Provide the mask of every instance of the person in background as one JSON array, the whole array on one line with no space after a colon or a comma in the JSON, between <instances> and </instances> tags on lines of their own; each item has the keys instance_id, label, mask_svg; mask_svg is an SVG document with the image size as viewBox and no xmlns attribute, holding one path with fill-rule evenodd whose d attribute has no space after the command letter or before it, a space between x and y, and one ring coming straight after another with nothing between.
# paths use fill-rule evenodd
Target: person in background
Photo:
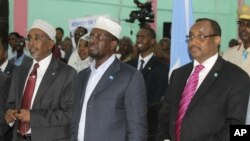
<instances>
[{"instance_id":1,"label":"person in background","mask_svg":"<svg viewBox=\"0 0 250 141\"><path fill-rule=\"evenodd\" d=\"M37 141L45 141L60 140L69 141L69 134L70 120L72 115L74 94L73 89L73 83L77 74L77 72L71 67L55 58L52 54L52 49L55 43L56 32L54 27L47 22L39 19L36 19L29 30L27 38L28 46L30 52L33 58L30 62L15 68L12 78L9 94L7 101L7 110L4 117L7 123L14 128L13 131L13 141L24 141L28 140Z\"/></svg>"},{"instance_id":2,"label":"person in background","mask_svg":"<svg viewBox=\"0 0 250 141\"><path fill-rule=\"evenodd\" d=\"M2 72L6 74L9 77L11 77L13 73L15 66L16 65L11 64L8 60L8 39L6 39L3 37L4 38L0 38L0 70L1 74ZM5 84L1 84L2 86L0 93L2 92L0 100L1 106L0 106L2 111L0 112L3 112L1 116L3 118L5 112L5 108L8 95L9 85L8 86L9 81L6 79L8 79L10 78L7 78L3 75L1 75L0 79L4 80L2 82L3 83L5 82ZM9 128L9 126L5 126L6 125L7 125L5 122L3 123L1 123L0 140L3 141L8 141L12 140L12 128ZM6 124L4 126L4 123ZM8 81L4 81L6 80Z\"/></svg>"},{"instance_id":3,"label":"person in background","mask_svg":"<svg viewBox=\"0 0 250 141\"><path fill-rule=\"evenodd\" d=\"M75 48L78 46L78 42L80 38L84 35L88 33L88 30L84 27L80 26L78 27L77 27L74 33L74 39L76 47Z\"/></svg>"},{"instance_id":4,"label":"person in background","mask_svg":"<svg viewBox=\"0 0 250 141\"><path fill-rule=\"evenodd\" d=\"M238 26L238 32L241 43L237 46L231 47L233 48L228 48L228 50L224 53L223 58L237 65L247 72L250 77L250 74L250 32L250 6L246 5L244 5L238 9L238 22L237 20ZM250 103L249 101L248 108L247 116L246 120L246 124L250 124Z\"/></svg>"},{"instance_id":5,"label":"person in background","mask_svg":"<svg viewBox=\"0 0 250 141\"><path fill-rule=\"evenodd\" d=\"M158 46L155 47L155 55L159 58L165 62L167 63L165 64L170 64L170 52L171 44L171 40L167 38L162 38L159 42Z\"/></svg>"},{"instance_id":6,"label":"person in background","mask_svg":"<svg viewBox=\"0 0 250 141\"><path fill-rule=\"evenodd\" d=\"M193 57L194 61L174 70L171 75L169 87L164 99L164 103L160 110L159 119L159 124L157 141L162 141L166 139L177 141L229 141L230 137L229 126L233 124L244 124L246 116L247 106L250 89L250 79L246 72L237 66L223 59L218 52L218 48L221 42L221 29L219 24L214 20L206 18L200 18L202 19L197 19L190 29L187 37L189 54Z\"/></svg>"},{"instance_id":7,"label":"person in background","mask_svg":"<svg viewBox=\"0 0 250 141\"><path fill-rule=\"evenodd\" d=\"M75 85L76 89L74 105L75 105L73 115L71 126L71 141L111 141L109 140L118 141L146 141L147 126L146 121L146 91L142 75L136 70L126 64L119 61L114 54L116 48L118 44L120 34L122 29L120 25L113 21L104 17L99 17L97 20L90 33L89 38L88 52L90 57L94 59L89 68L85 69L79 73Z\"/></svg>"},{"instance_id":8,"label":"person in background","mask_svg":"<svg viewBox=\"0 0 250 141\"><path fill-rule=\"evenodd\" d=\"M8 61L11 61L9 62L17 66L23 65L24 64L30 61L31 60L32 60L31 58L27 56L24 52L24 49L26 46L25 38L24 37L20 35L20 36L15 39L15 44L13 44L12 49L13 47L12 51L13 49L16 53L16 55Z\"/></svg>"},{"instance_id":9,"label":"person in background","mask_svg":"<svg viewBox=\"0 0 250 141\"><path fill-rule=\"evenodd\" d=\"M72 41L69 37L65 37L62 44L62 48L61 48L65 55L64 54L63 62L68 63L68 61L73 51L73 46Z\"/></svg>"},{"instance_id":10,"label":"person in background","mask_svg":"<svg viewBox=\"0 0 250 141\"><path fill-rule=\"evenodd\" d=\"M19 33L15 32L11 32L10 34L9 32L8 38L8 42L10 47L11 47L9 52L8 50L8 56L9 58L7 59L10 59L15 56L15 53L14 46L16 42L16 38L20 36Z\"/></svg>"},{"instance_id":11,"label":"person in background","mask_svg":"<svg viewBox=\"0 0 250 141\"><path fill-rule=\"evenodd\" d=\"M91 59L88 54L88 41L87 36L89 35L85 35L80 38L78 43L77 52L73 53L70 57L68 62L68 66L69 65L76 69L77 72L79 72L84 69L90 66L91 60Z\"/></svg>"},{"instance_id":12,"label":"person in background","mask_svg":"<svg viewBox=\"0 0 250 141\"><path fill-rule=\"evenodd\" d=\"M236 39L231 39L229 42L229 48L236 46L240 45L239 44L239 41Z\"/></svg>"},{"instance_id":13,"label":"person in background","mask_svg":"<svg viewBox=\"0 0 250 141\"><path fill-rule=\"evenodd\" d=\"M10 76L12 76L15 66L15 65L9 62L8 59L8 40L3 38L0 38L0 71L4 72L5 73Z\"/></svg>"},{"instance_id":14,"label":"person in background","mask_svg":"<svg viewBox=\"0 0 250 141\"><path fill-rule=\"evenodd\" d=\"M138 32L136 38L136 46L139 52L139 57L135 59L133 59L127 62L127 63L140 71L141 71L142 75L143 75L147 91L147 106L148 114L147 112L148 124L148 141L154 141L155 136L157 129L157 124L158 126L157 119L158 108L160 101L161 97L164 95L167 88L168 80L168 76L169 68L167 64L162 61L158 58L154 56L154 48L156 41L156 36L155 32L152 28L148 27L142 27Z\"/></svg>"},{"instance_id":15,"label":"person in background","mask_svg":"<svg viewBox=\"0 0 250 141\"><path fill-rule=\"evenodd\" d=\"M62 47L64 32L64 31L61 27L57 27L56 30L56 44L60 49Z\"/></svg>"},{"instance_id":16,"label":"person in background","mask_svg":"<svg viewBox=\"0 0 250 141\"><path fill-rule=\"evenodd\" d=\"M9 76L3 72L1 70L0 72L0 91L1 89L0 94L0 140L3 141L10 141L6 136L7 132L9 129L9 128L4 119L4 118L6 103L8 95L10 83L10 76Z\"/></svg>"},{"instance_id":17,"label":"person in background","mask_svg":"<svg viewBox=\"0 0 250 141\"><path fill-rule=\"evenodd\" d=\"M132 41L129 37L125 36L123 37L119 40L119 52L121 55L120 59L122 62L126 62L132 59L132 55L131 54L133 45Z\"/></svg>"},{"instance_id":18,"label":"person in background","mask_svg":"<svg viewBox=\"0 0 250 141\"><path fill-rule=\"evenodd\" d=\"M224 59L233 63L237 65L247 72L250 77L250 52L249 54L250 50L250 6L244 5L238 9L238 22L237 20L238 26L238 32L241 43L237 46L236 46L229 48L224 52L223 57Z\"/></svg>"}]
</instances>

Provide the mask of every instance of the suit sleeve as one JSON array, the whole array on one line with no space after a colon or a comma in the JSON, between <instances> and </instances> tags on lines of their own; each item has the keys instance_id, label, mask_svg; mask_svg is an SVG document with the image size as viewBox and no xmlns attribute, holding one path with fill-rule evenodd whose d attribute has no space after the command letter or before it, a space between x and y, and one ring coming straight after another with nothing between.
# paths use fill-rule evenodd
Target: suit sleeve
<instances>
[{"instance_id":1,"label":"suit sleeve","mask_svg":"<svg viewBox=\"0 0 250 141\"><path fill-rule=\"evenodd\" d=\"M158 72L158 76L154 76L154 82L152 82L153 88L153 98L151 102L152 104L159 103L160 98L164 95L167 89L168 85L168 75L169 69L168 71L168 66L166 65L167 66L162 66ZM149 106L151 106L150 104Z\"/></svg>"},{"instance_id":2,"label":"suit sleeve","mask_svg":"<svg viewBox=\"0 0 250 141\"><path fill-rule=\"evenodd\" d=\"M6 76L7 77L0 76L3 78L0 78L1 79L0 86L1 84L0 100L0 136L4 135L4 134L7 130L9 126L6 123L4 118L5 112L5 108L8 95L9 88L10 84L10 78Z\"/></svg>"},{"instance_id":3,"label":"suit sleeve","mask_svg":"<svg viewBox=\"0 0 250 141\"><path fill-rule=\"evenodd\" d=\"M174 77L174 75L176 71L174 70L172 73L170 80L170 83L166 92L165 93L163 100L161 102L160 109L159 107L158 120L158 130L156 136L156 141L162 141L166 139L170 139L169 128L170 125L169 121L170 103L169 98L170 100L171 83Z\"/></svg>"},{"instance_id":4,"label":"suit sleeve","mask_svg":"<svg viewBox=\"0 0 250 141\"><path fill-rule=\"evenodd\" d=\"M147 109L147 105L146 90L143 78L141 74L137 71L135 71L128 85L126 94L125 95L125 105L127 124L127 141L146 141L147 133L147 115L146 117Z\"/></svg>"}]
</instances>

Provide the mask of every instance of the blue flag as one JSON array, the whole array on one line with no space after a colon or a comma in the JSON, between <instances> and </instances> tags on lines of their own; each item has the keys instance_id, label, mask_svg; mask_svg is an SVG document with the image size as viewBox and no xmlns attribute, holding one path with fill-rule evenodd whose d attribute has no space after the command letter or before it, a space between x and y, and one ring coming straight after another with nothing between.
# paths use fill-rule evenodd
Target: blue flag
<instances>
[{"instance_id":1,"label":"blue flag","mask_svg":"<svg viewBox=\"0 0 250 141\"><path fill-rule=\"evenodd\" d=\"M188 52L188 46L185 35L188 35L189 29L192 25L193 24L192 5L192 0L174 0L173 3L172 23L171 38L171 44L170 63L170 71L169 76L170 76L173 70L191 61L191 59Z\"/></svg>"}]
</instances>

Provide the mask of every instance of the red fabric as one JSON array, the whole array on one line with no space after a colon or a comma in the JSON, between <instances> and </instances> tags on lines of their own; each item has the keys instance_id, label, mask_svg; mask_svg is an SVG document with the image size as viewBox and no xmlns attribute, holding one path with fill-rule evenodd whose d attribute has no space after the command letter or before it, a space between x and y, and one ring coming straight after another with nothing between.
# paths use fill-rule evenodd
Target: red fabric
<instances>
[{"instance_id":1,"label":"red fabric","mask_svg":"<svg viewBox=\"0 0 250 141\"><path fill-rule=\"evenodd\" d=\"M21 108L24 109L30 109L31 105L31 102L35 86L37 74L37 69L39 66L39 65L37 62L34 66L32 71L29 76L25 89L22 99L22 101ZM25 135L29 129L30 127L29 123L19 122L19 124L18 128L19 132L21 135Z\"/></svg>"},{"instance_id":2,"label":"red fabric","mask_svg":"<svg viewBox=\"0 0 250 141\"><path fill-rule=\"evenodd\" d=\"M61 53L60 48L56 45L55 44L52 50L52 53L55 58L59 60L61 59Z\"/></svg>"}]
</instances>

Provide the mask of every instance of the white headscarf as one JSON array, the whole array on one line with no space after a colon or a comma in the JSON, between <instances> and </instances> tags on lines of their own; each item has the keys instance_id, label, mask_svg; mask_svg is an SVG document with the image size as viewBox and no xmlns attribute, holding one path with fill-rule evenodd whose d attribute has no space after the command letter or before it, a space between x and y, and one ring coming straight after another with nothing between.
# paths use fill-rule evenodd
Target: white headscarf
<instances>
[{"instance_id":1,"label":"white headscarf","mask_svg":"<svg viewBox=\"0 0 250 141\"><path fill-rule=\"evenodd\" d=\"M69 65L76 69L77 72L79 72L84 69L90 66L92 59L89 57L85 58L87 59L81 60L81 59L78 53L79 46L80 42L80 40L87 40L86 37L87 36L89 35L85 35L81 37L78 42L78 46L77 46L76 50L73 51L69 59L68 64Z\"/></svg>"}]
</instances>

